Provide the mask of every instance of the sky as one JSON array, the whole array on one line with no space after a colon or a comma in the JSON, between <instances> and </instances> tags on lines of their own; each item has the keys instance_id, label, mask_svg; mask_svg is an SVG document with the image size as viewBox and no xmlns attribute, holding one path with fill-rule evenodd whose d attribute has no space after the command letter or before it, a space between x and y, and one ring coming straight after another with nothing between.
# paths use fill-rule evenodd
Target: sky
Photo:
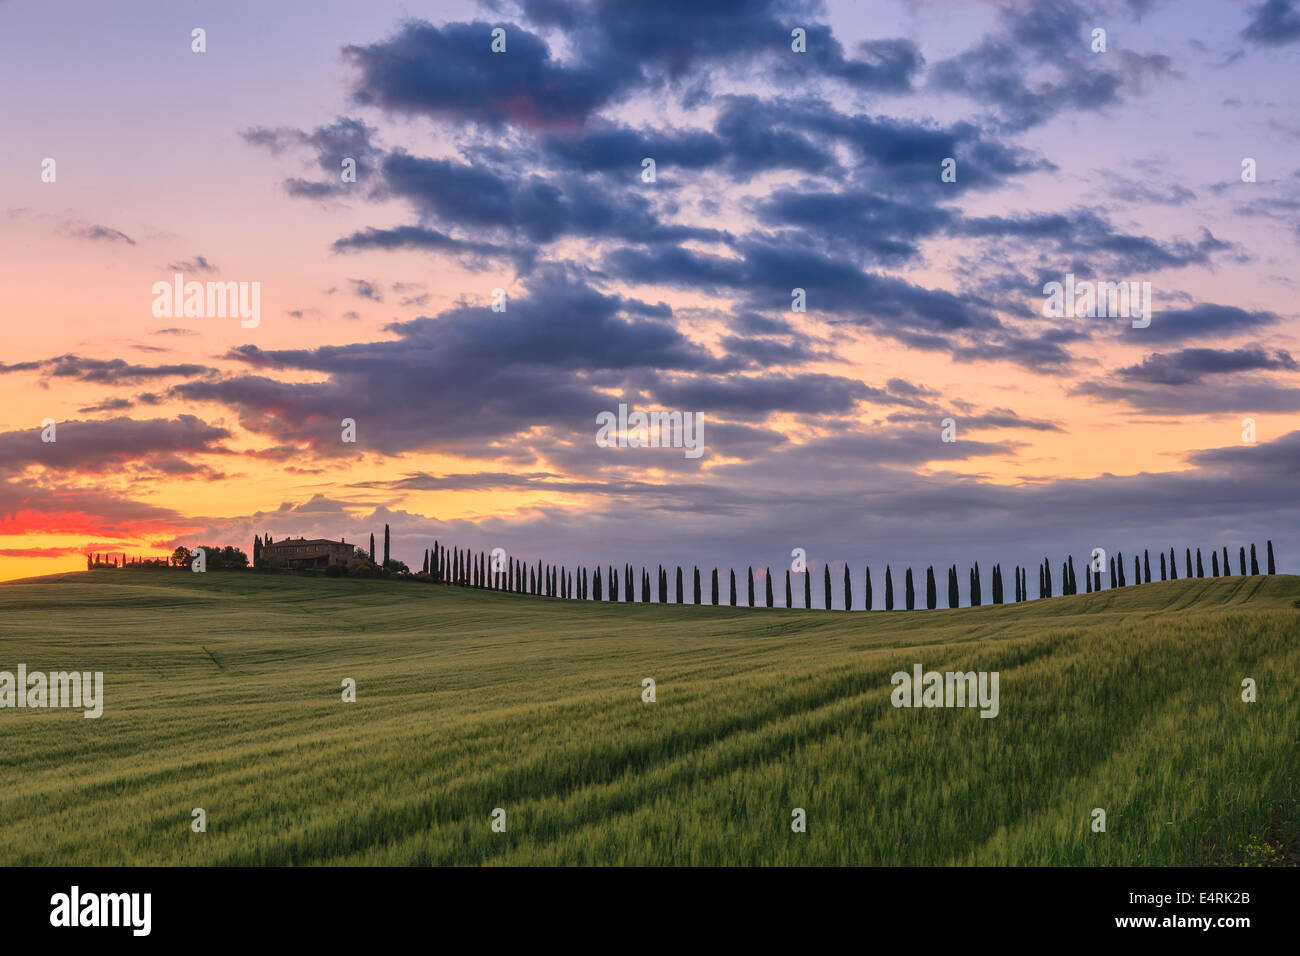
<instances>
[{"instance_id":1,"label":"sky","mask_svg":"<svg viewBox=\"0 0 1300 956\"><path fill-rule=\"evenodd\" d=\"M394 556L418 567L433 541L554 562L785 569L795 548L840 568L1023 565L1106 552L1229 547L1273 539L1281 571L1300 565L1300 318L1295 307L1300 236L1300 9L1295 2L785 2L259 3L0 2L0 77L7 129L0 152L0 581L84 567L87 551L156 556L205 543L251 549L255 534L365 540L391 525ZM702 418L704 452L598 443L598 417L623 405ZM1047 282L1149 282L1151 319L1045 315ZM258 284L257 318L164 310L154 285L184 282Z\"/></svg>"}]
</instances>

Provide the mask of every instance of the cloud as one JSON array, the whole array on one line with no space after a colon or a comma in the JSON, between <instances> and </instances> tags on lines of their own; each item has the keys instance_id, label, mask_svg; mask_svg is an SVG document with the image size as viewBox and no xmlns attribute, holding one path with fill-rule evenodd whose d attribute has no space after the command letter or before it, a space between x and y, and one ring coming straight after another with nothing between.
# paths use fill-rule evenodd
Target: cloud
<instances>
[{"instance_id":1,"label":"cloud","mask_svg":"<svg viewBox=\"0 0 1300 956\"><path fill-rule=\"evenodd\" d=\"M1265 46L1279 46L1295 42L1300 39L1300 13L1296 9L1294 0L1266 0L1252 8L1252 18L1239 35L1246 41Z\"/></svg>"}]
</instances>

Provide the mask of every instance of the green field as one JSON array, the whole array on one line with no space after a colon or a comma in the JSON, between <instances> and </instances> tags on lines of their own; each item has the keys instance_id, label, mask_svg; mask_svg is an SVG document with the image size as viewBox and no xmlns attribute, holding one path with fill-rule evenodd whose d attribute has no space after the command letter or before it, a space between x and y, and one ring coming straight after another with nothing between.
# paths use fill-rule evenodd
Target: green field
<instances>
[{"instance_id":1,"label":"green field","mask_svg":"<svg viewBox=\"0 0 1300 956\"><path fill-rule=\"evenodd\" d=\"M104 671L106 703L98 721L73 710L0 709L0 862L7 864L1191 864L1295 862L1300 811L1300 578L1288 576L1183 580L1007 606L925 612L871 613L580 603L414 583L220 573L101 571L0 584L0 669ZM975 709L903 709L890 706L890 675L919 663L927 670L999 671L1001 715L982 720ZM1241 681L1249 676L1258 685L1258 702L1241 701ZM806 809L807 833L791 833L791 810ZM207 811L207 833L191 832L191 810ZM1106 810L1106 833L1090 831L1092 808ZM356 679L358 700L341 701L343 678ZM645 677L657 681L657 702L640 700ZM489 815L506 810L506 832L493 832Z\"/></svg>"}]
</instances>

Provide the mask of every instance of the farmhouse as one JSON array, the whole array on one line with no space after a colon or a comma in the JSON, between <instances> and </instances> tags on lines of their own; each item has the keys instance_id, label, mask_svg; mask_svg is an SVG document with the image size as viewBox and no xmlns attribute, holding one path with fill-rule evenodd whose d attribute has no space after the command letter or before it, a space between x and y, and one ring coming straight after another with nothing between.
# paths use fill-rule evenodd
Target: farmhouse
<instances>
[{"instance_id":1,"label":"farmhouse","mask_svg":"<svg viewBox=\"0 0 1300 956\"><path fill-rule=\"evenodd\" d=\"M261 546L260 555L262 559L273 557L283 562L285 566L292 568L324 568L332 564L347 564L353 561L355 546L347 543L343 540L335 541L328 539L308 539L300 538L288 538Z\"/></svg>"}]
</instances>

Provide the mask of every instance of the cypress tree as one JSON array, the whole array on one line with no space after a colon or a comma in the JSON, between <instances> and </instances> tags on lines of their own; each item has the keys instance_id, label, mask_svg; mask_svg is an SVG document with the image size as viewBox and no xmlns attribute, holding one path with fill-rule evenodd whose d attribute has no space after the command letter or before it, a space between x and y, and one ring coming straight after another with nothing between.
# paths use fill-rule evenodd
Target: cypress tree
<instances>
[{"instance_id":1,"label":"cypress tree","mask_svg":"<svg viewBox=\"0 0 1300 956\"><path fill-rule=\"evenodd\" d=\"M751 565L747 572L747 587L748 603L751 608L755 606L755 594L753 572Z\"/></svg>"},{"instance_id":2,"label":"cypress tree","mask_svg":"<svg viewBox=\"0 0 1300 956\"><path fill-rule=\"evenodd\" d=\"M647 571L643 566L642 573L642 595L641 599L642 603L647 603L651 601L650 586L650 579Z\"/></svg>"},{"instance_id":3,"label":"cypress tree","mask_svg":"<svg viewBox=\"0 0 1300 956\"><path fill-rule=\"evenodd\" d=\"M387 567L390 560L390 533L389 526L386 522L385 526L384 537L384 566Z\"/></svg>"},{"instance_id":4,"label":"cypress tree","mask_svg":"<svg viewBox=\"0 0 1300 956\"><path fill-rule=\"evenodd\" d=\"M423 559L422 573L428 573L429 567L429 553L427 549L425 549Z\"/></svg>"},{"instance_id":5,"label":"cypress tree","mask_svg":"<svg viewBox=\"0 0 1300 956\"><path fill-rule=\"evenodd\" d=\"M1092 573L1090 568L1085 572L1086 593L1092 593Z\"/></svg>"},{"instance_id":6,"label":"cypress tree","mask_svg":"<svg viewBox=\"0 0 1300 956\"><path fill-rule=\"evenodd\" d=\"M1116 571L1116 565L1114 555L1109 560L1110 582L1111 590L1119 586L1120 586L1118 577Z\"/></svg>"},{"instance_id":7,"label":"cypress tree","mask_svg":"<svg viewBox=\"0 0 1300 956\"><path fill-rule=\"evenodd\" d=\"M700 575L698 566L695 566L693 573L693 588L694 604L698 606L702 603L702 593Z\"/></svg>"},{"instance_id":8,"label":"cypress tree","mask_svg":"<svg viewBox=\"0 0 1300 956\"><path fill-rule=\"evenodd\" d=\"M1246 576L1247 572L1246 567L1245 549L1243 545L1239 550L1239 560L1240 576Z\"/></svg>"},{"instance_id":9,"label":"cypress tree","mask_svg":"<svg viewBox=\"0 0 1300 956\"><path fill-rule=\"evenodd\" d=\"M905 576L905 589L906 609L910 611L915 610L915 594L912 571L910 566L906 569Z\"/></svg>"},{"instance_id":10,"label":"cypress tree","mask_svg":"<svg viewBox=\"0 0 1300 956\"><path fill-rule=\"evenodd\" d=\"M1142 578L1140 562L1136 554L1134 557L1134 567L1135 585L1142 583Z\"/></svg>"},{"instance_id":11,"label":"cypress tree","mask_svg":"<svg viewBox=\"0 0 1300 956\"><path fill-rule=\"evenodd\" d=\"M1223 576L1231 576L1229 555L1226 546L1223 546L1222 552L1223 560L1222 562Z\"/></svg>"},{"instance_id":12,"label":"cypress tree","mask_svg":"<svg viewBox=\"0 0 1300 956\"><path fill-rule=\"evenodd\" d=\"M873 610L873 592L869 565L866 569L865 578L864 609L868 611Z\"/></svg>"},{"instance_id":13,"label":"cypress tree","mask_svg":"<svg viewBox=\"0 0 1300 956\"><path fill-rule=\"evenodd\" d=\"M959 584L955 565L949 568L948 575L948 605L950 609L959 608Z\"/></svg>"},{"instance_id":14,"label":"cypress tree","mask_svg":"<svg viewBox=\"0 0 1300 956\"><path fill-rule=\"evenodd\" d=\"M1256 547L1253 542L1250 547L1250 557L1251 575L1259 575L1260 572L1256 554Z\"/></svg>"},{"instance_id":15,"label":"cypress tree","mask_svg":"<svg viewBox=\"0 0 1300 956\"><path fill-rule=\"evenodd\" d=\"M719 586L718 569L714 567L712 574L712 604L716 606L719 602Z\"/></svg>"},{"instance_id":16,"label":"cypress tree","mask_svg":"<svg viewBox=\"0 0 1300 956\"><path fill-rule=\"evenodd\" d=\"M593 575L593 592L594 600L599 602L603 600L603 594L601 568L597 566Z\"/></svg>"},{"instance_id":17,"label":"cypress tree","mask_svg":"<svg viewBox=\"0 0 1300 956\"><path fill-rule=\"evenodd\" d=\"M1122 587L1126 586L1124 566L1122 552L1118 552L1116 560L1118 567L1118 586Z\"/></svg>"},{"instance_id":18,"label":"cypress tree","mask_svg":"<svg viewBox=\"0 0 1300 956\"><path fill-rule=\"evenodd\" d=\"M1050 568L1050 563L1046 558L1044 561L1044 579L1046 587L1046 596L1050 598L1052 595L1052 582Z\"/></svg>"},{"instance_id":19,"label":"cypress tree","mask_svg":"<svg viewBox=\"0 0 1300 956\"><path fill-rule=\"evenodd\" d=\"M811 609L811 573L810 569L806 569L804 573L804 609Z\"/></svg>"},{"instance_id":20,"label":"cypress tree","mask_svg":"<svg viewBox=\"0 0 1300 956\"><path fill-rule=\"evenodd\" d=\"M676 566L676 595L678 604L684 604L683 583L683 574L681 566Z\"/></svg>"},{"instance_id":21,"label":"cypress tree","mask_svg":"<svg viewBox=\"0 0 1300 956\"><path fill-rule=\"evenodd\" d=\"M737 604L737 596L736 581L734 569L729 569L729 590L730 606L735 607Z\"/></svg>"},{"instance_id":22,"label":"cypress tree","mask_svg":"<svg viewBox=\"0 0 1300 956\"><path fill-rule=\"evenodd\" d=\"M1162 582L1167 580L1166 561L1164 553L1162 551L1160 557L1160 579Z\"/></svg>"},{"instance_id":23,"label":"cypress tree","mask_svg":"<svg viewBox=\"0 0 1300 956\"><path fill-rule=\"evenodd\" d=\"M610 594L611 601L616 602L620 601L620 593L619 574L611 565L609 568Z\"/></svg>"},{"instance_id":24,"label":"cypress tree","mask_svg":"<svg viewBox=\"0 0 1300 956\"><path fill-rule=\"evenodd\" d=\"M785 573L785 606L787 609L792 607L792 594L791 585L790 570L787 566Z\"/></svg>"},{"instance_id":25,"label":"cypress tree","mask_svg":"<svg viewBox=\"0 0 1300 956\"><path fill-rule=\"evenodd\" d=\"M774 599L770 573L770 567L765 569L765 588L766 606L771 609L774 605Z\"/></svg>"},{"instance_id":26,"label":"cypress tree","mask_svg":"<svg viewBox=\"0 0 1300 956\"><path fill-rule=\"evenodd\" d=\"M927 570L926 593L926 604L927 610L934 610L937 606L937 587L935 579L933 566L928 566Z\"/></svg>"},{"instance_id":27,"label":"cypress tree","mask_svg":"<svg viewBox=\"0 0 1300 956\"><path fill-rule=\"evenodd\" d=\"M829 568L829 563L824 563L824 604L825 610L831 610L832 603L831 594L831 580Z\"/></svg>"},{"instance_id":28,"label":"cypress tree","mask_svg":"<svg viewBox=\"0 0 1300 956\"><path fill-rule=\"evenodd\" d=\"M1078 592L1077 587L1077 579L1072 556L1068 556L1068 576L1070 584L1070 594L1075 596Z\"/></svg>"},{"instance_id":29,"label":"cypress tree","mask_svg":"<svg viewBox=\"0 0 1300 956\"><path fill-rule=\"evenodd\" d=\"M375 561L375 545L374 534L370 533L369 556L369 561L372 566Z\"/></svg>"},{"instance_id":30,"label":"cypress tree","mask_svg":"<svg viewBox=\"0 0 1300 956\"><path fill-rule=\"evenodd\" d=\"M1202 560L1201 549L1198 547L1196 554L1196 574L1197 578L1204 578L1204 570Z\"/></svg>"},{"instance_id":31,"label":"cypress tree","mask_svg":"<svg viewBox=\"0 0 1300 956\"><path fill-rule=\"evenodd\" d=\"M886 611L892 611L894 607L892 577L892 573L889 565L887 563L885 581L885 607Z\"/></svg>"},{"instance_id":32,"label":"cypress tree","mask_svg":"<svg viewBox=\"0 0 1300 956\"><path fill-rule=\"evenodd\" d=\"M999 605L1003 603L1002 584L1000 574L1000 565L995 564L993 568L992 577L992 604Z\"/></svg>"},{"instance_id":33,"label":"cypress tree","mask_svg":"<svg viewBox=\"0 0 1300 956\"><path fill-rule=\"evenodd\" d=\"M851 583L849 566L846 561L844 568L843 582L844 600L844 609L850 612L852 605Z\"/></svg>"},{"instance_id":34,"label":"cypress tree","mask_svg":"<svg viewBox=\"0 0 1300 956\"><path fill-rule=\"evenodd\" d=\"M1274 557L1273 546L1270 538L1267 542L1267 572L1270 576L1276 574L1276 569Z\"/></svg>"},{"instance_id":35,"label":"cypress tree","mask_svg":"<svg viewBox=\"0 0 1300 956\"><path fill-rule=\"evenodd\" d=\"M1190 548L1187 548L1185 552L1186 556L1186 579L1191 579L1192 575L1191 553Z\"/></svg>"},{"instance_id":36,"label":"cypress tree","mask_svg":"<svg viewBox=\"0 0 1300 956\"><path fill-rule=\"evenodd\" d=\"M1220 576L1219 559L1217 550L1211 551L1212 557L1212 575L1216 578Z\"/></svg>"},{"instance_id":37,"label":"cypress tree","mask_svg":"<svg viewBox=\"0 0 1300 956\"><path fill-rule=\"evenodd\" d=\"M1144 559L1145 583L1151 583L1151 567L1149 559L1149 550L1144 549Z\"/></svg>"},{"instance_id":38,"label":"cypress tree","mask_svg":"<svg viewBox=\"0 0 1300 956\"><path fill-rule=\"evenodd\" d=\"M1176 556L1173 548L1171 546L1169 556L1169 562L1170 580L1178 580L1176 569Z\"/></svg>"}]
</instances>

